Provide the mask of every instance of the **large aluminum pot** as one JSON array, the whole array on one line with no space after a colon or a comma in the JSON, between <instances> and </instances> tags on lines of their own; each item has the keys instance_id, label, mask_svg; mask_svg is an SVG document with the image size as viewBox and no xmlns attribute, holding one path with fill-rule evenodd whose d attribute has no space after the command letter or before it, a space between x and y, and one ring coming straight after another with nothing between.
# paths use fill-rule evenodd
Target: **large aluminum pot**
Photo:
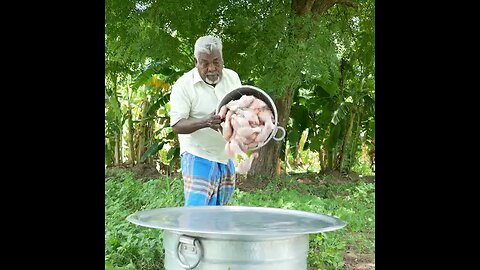
<instances>
[{"instance_id":1,"label":"large aluminum pot","mask_svg":"<svg viewBox=\"0 0 480 270\"><path fill-rule=\"evenodd\" d=\"M249 239L236 236L222 237L211 235L198 236L170 231L164 231L163 243L165 250L165 269L170 270L183 270L187 269L204 270L256 270L260 269L265 270L307 270L307 259L309 244L308 235L302 235L270 237L258 237Z\"/></svg>"},{"instance_id":2,"label":"large aluminum pot","mask_svg":"<svg viewBox=\"0 0 480 270\"><path fill-rule=\"evenodd\" d=\"M183 270L187 269L204 270L252 270L256 269L269 270L306 270L309 241L308 234L336 230L345 227L346 223L334 217L300 211L272 208L232 206L201 206L197 207L187 207L165 208L141 211L131 215L126 219L137 225L164 230L163 244L165 251L165 270Z\"/></svg>"},{"instance_id":3,"label":"large aluminum pot","mask_svg":"<svg viewBox=\"0 0 480 270\"><path fill-rule=\"evenodd\" d=\"M256 87L248 85L244 85L226 94L218 104L217 103L216 114L220 111L221 107L226 104L233 100L238 100L243 95L252 95L266 103L272 112L275 118L273 123L275 127L271 133L264 142L258 145L257 147L251 148L248 150L255 150L260 148L267 144L271 139L278 141L283 140L286 134L286 132L284 128L278 125L278 115L277 110L275 104L271 98L267 93L260 89ZM282 135L279 137L276 136L279 129L282 131Z\"/></svg>"}]
</instances>

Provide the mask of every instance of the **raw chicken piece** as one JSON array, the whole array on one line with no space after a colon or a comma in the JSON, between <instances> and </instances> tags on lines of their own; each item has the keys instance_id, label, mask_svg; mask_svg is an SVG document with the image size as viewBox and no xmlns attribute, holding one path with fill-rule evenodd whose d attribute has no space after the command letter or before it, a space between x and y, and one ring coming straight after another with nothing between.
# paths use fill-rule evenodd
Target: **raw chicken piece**
<instances>
[{"instance_id":1,"label":"raw chicken piece","mask_svg":"<svg viewBox=\"0 0 480 270\"><path fill-rule=\"evenodd\" d=\"M225 120L222 132L224 137L226 141L229 141L232 136L233 131L231 123L231 117L233 114L233 112L229 110L226 114Z\"/></svg>"},{"instance_id":2,"label":"raw chicken piece","mask_svg":"<svg viewBox=\"0 0 480 270\"><path fill-rule=\"evenodd\" d=\"M227 109L226 105L223 105L220 109L218 115L220 115L222 120L225 119L227 111Z\"/></svg>"},{"instance_id":3,"label":"raw chicken piece","mask_svg":"<svg viewBox=\"0 0 480 270\"><path fill-rule=\"evenodd\" d=\"M225 145L225 151L228 157L231 158L236 154L232 151L231 146L231 140L229 140Z\"/></svg>"},{"instance_id":4,"label":"raw chicken piece","mask_svg":"<svg viewBox=\"0 0 480 270\"><path fill-rule=\"evenodd\" d=\"M240 109L240 108L236 110L236 114L248 120L251 126L252 125L258 125L260 124L259 119L257 115L257 112L254 111L249 109Z\"/></svg>"},{"instance_id":5,"label":"raw chicken piece","mask_svg":"<svg viewBox=\"0 0 480 270\"><path fill-rule=\"evenodd\" d=\"M241 98L237 100L233 100L226 104L226 107L230 110L234 111L235 112L240 108L246 108L250 106L255 99L255 96L243 95L242 96Z\"/></svg>"},{"instance_id":6,"label":"raw chicken piece","mask_svg":"<svg viewBox=\"0 0 480 270\"><path fill-rule=\"evenodd\" d=\"M253 152L247 159L241 161L238 165L237 172L241 174L247 174L251 167L253 160L258 157L258 153L257 152Z\"/></svg>"},{"instance_id":7,"label":"raw chicken piece","mask_svg":"<svg viewBox=\"0 0 480 270\"><path fill-rule=\"evenodd\" d=\"M272 113L271 110L267 109L264 109L258 113L258 117L260 121L264 122L265 124L269 123L269 124L273 125L273 122L274 118Z\"/></svg>"},{"instance_id":8,"label":"raw chicken piece","mask_svg":"<svg viewBox=\"0 0 480 270\"><path fill-rule=\"evenodd\" d=\"M242 127L249 127L250 125L247 119L244 118L235 114L234 113L231 117L231 124L234 130L236 130Z\"/></svg>"},{"instance_id":9,"label":"raw chicken piece","mask_svg":"<svg viewBox=\"0 0 480 270\"><path fill-rule=\"evenodd\" d=\"M260 133L262 129L261 127L255 127L253 128L249 126L248 127L242 126L236 130L236 132L238 135L247 139L253 135L255 133Z\"/></svg>"},{"instance_id":10,"label":"raw chicken piece","mask_svg":"<svg viewBox=\"0 0 480 270\"><path fill-rule=\"evenodd\" d=\"M245 154L251 149L263 145L275 127L274 120L272 112L265 102L251 95L243 95L240 99L230 101L220 109L219 114L225 121L223 127L223 135L226 141L225 150L228 157L234 160L238 173L245 174L250 170L253 160L258 157L258 152L254 152L249 155Z\"/></svg>"},{"instance_id":11,"label":"raw chicken piece","mask_svg":"<svg viewBox=\"0 0 480 270\"><path fill-rule=\"evenodd\" d=\"M239 100L233 100L231 101L224 106L226 106L228 110L235 111L239 108L238 107Z\"/></svg>"},{"instance_id":12,"label":"raw chicken piece","mask_svg":"<svg viewBox=\"0 0 480 270\"><path fill-rule=\"evenodd\" d=\"M257 136L255 140L255 142L259 143L261 146L268 137L271 133L275 127L272 121L272 114L270 110L262 110L258 115L260 121L264 122L264 126L261 131Z\"/></svg>"},{"instance_id":13,"label":"raw chicken piece","mask_svg":"<svg viewBox=\"0 0 480 270\"><path fill-rule=\"evenodd\" d=\"M253 110L260 110L264 108L267 108L267 104L263 101L257 98L250 104L249 108Z\"/></svg>"},{"instance_id":14,"label":"raw chicken piece","mask_svg":"<svg viewBox=\"0 0 480 270\"><path fill-rule=\"evenodd\" d=\"M248 95L242 95L242 97L237 101L239 101L238 106L238 108L248 108L256 98L254 96Z\"/></svg>"},{"instance_id":15,"label":"raw chicken piece","mask_svg":"<svg viewBox=\"0 0 480 270\"><path fill-rule=\"evenodd\" d=\"M248 158L247 154L241 150L241 149L237 141L235 140L230 140L226 145L227 156L230 158L234 159L237 155L241 155L239 156L244 159Z\"/></svg>"},{"instance_id":16,"label":"raw chicken piece","mask_svg":"<svg viewBox=\"0 0 480 270\"><path fill-rule=\"evenodd\" d=\"M246 141L247 139L241 136L239 136L235 131L235 134L233 138L233 140L237 142L238 146L239 146L241 151L246 153L248 150L247 144Z\"/></svg>"}]
</instances>

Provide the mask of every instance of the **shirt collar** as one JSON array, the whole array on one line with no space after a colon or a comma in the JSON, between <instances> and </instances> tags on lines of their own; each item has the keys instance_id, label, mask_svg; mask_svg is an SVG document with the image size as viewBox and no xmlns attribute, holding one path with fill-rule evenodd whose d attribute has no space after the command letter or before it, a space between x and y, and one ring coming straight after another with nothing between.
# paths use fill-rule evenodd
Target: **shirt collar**
<instances>
[{"instance_id":1,"label":"shirt collar","mask_svg":"<svg viewBox=\"0 0 480 270\"><path fill-rule=\"evenodd\" d=\"M195 66L193 74L193 84L195 84L199 82L203 82L203 80L200 75L198 70Z\"/></svg>"}]
</instances>

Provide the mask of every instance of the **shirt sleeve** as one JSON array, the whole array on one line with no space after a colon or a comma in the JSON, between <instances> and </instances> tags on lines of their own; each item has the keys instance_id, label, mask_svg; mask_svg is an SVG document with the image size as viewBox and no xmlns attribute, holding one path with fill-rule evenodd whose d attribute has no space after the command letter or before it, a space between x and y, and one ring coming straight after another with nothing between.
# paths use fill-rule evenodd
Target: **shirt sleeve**
<instances>
[{"instance_id":1,"label":"shirt sleeve","mask_svg":"<svg viewBox=\"0 0 480 270\"><path fill-rule=\"evenodd\" d=\"M189 117L191 107L191 103L189 98L185 91L186 89L180 85L174 84L172 87L172 91L170 95L170 126L174 126L176 123L182 119L188 119Z\"/></svg>"}]
</instances>

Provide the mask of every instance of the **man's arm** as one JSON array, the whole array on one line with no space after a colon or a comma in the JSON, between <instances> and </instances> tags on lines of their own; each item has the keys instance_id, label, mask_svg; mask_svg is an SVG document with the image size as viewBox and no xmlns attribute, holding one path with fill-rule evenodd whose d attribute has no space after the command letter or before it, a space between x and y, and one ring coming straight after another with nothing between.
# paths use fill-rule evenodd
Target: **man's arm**
<instances>
[{"instance_id":1,"label":"man's arm","mask_svg":"<svg viewBox=\"0 0 480 270\"><path fill-rule=\"evenodd\" d=\"M215 113L211 113L209 116L201 119L187 118L189 119L180 119L176 124L172 126L174 133L179 134L189 134L194 132L200 129L208 127L218 131L221 127L220 125L221 121L221 117L219 115L215 115Z\"/></svg>"}]
</instances>

